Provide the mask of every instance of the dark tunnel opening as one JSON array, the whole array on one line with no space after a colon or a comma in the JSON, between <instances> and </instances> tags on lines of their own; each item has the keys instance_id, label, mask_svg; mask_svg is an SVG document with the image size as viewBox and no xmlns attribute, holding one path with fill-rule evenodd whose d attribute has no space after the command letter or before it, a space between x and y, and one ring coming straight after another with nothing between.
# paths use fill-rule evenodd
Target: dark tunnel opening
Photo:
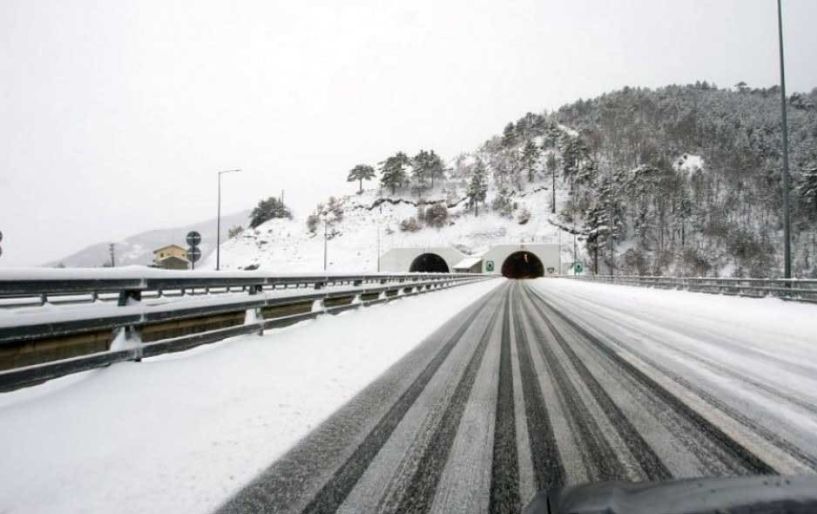
<instances>
[{"instance_id":1,"label":"dark tunnel opening","mask_svg":"<svg viewBox=\"0 0 817 514\"><path fill-rule=\"evenodd\" d=\"M449 273L449 267L443 258L436 254L430 253L424 253L415 258L411 264L409 271L412 272L430 272Z\"/></svg>"},{"instance_id":2,"label":"dark tunnel opening","mask_svg":"<svg viewBox=\"0 0 817 514\"><path fill-rule=\"evenodd\" d=\"M541 261L535 254L525 251L519 251L508 256L503 263L501 271L506 278L519 279L537 278L544 276L544 267Z\"/></svg>"}]
</instances>

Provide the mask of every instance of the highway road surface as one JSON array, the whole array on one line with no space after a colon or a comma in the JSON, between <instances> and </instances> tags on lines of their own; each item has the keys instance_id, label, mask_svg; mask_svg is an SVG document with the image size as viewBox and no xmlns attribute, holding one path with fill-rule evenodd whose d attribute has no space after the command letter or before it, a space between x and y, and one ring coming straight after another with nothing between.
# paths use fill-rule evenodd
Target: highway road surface
<instances>
[{"instance_id":1,"label":"highway road surface","mask_svg":"<svg viewBox=\"0 0 817 514\"><path fill-rule=\"evenodd\" d=\"M744 344L726 328L720 332L691 325L682 313L649 320L614 302L601 302L573 287L560 292L557 280L508 281L476 301L416 348L310 434L222 507L222 512L518 512L538 490L566 484L612 480L658 480L678 477L771 474L809 474L817 472L817 392L809 388L817 376L816 362L776 355L755 344ZM753 373L752 362L763 362L763 372Z\"/></svg>"}]
</instances>

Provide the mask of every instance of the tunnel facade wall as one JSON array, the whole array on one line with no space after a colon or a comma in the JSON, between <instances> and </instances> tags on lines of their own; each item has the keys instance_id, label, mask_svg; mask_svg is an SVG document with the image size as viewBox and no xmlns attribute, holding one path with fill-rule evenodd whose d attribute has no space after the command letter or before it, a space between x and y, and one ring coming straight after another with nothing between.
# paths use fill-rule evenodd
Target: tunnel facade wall
<instances>
[{"instance_id":1,"label":"tunnel facade wall","mask_svg":"<svg viewBox=\"0 0 817 514\"><path fill-rule=\"evenodd\" d=\"M560 263L559 246L554 244L518 244L516 245L500 245L492 247L482 257L482 271L485 273L501 273L502 265L509 256L517 252L524 251L532 253L542 262L545 276L558 275L560 271Z\"/></svg>"},{"instance_id":2,"label":"tunnel facade wall","mask_svg":"<svg viewBox=\"0 0 817 514\"><path fill-rule=\"evenodd\" d=\"M390 250L382 255L380 267L381 271L390 272L408 272L413 261L422 254L434 254L440 256L446 263L450 271L453 271L455 265L468 256L452 247L429 247L427 248L395 248Z\"/></svg>"}]
</instances>

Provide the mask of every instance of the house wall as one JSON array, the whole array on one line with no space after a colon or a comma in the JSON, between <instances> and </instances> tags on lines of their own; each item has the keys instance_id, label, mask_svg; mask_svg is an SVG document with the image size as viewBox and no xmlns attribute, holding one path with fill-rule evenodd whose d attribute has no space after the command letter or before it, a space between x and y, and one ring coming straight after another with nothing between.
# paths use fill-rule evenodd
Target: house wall
<instances>
[{"instance_id":1,"label":"house wall","mask_svg":"<svg viewBox=\"0 0 817 514\"><path fill-rule=\"evenodd\" d=\"M171 257L167 257L157 262L156 266L165 269L170 269L181 270L190 268L190 263L185 259L181 259L172 255Z\"/></svg>"},{"instance_id":2,"label":"house wall","mask_svg":"<svg viewBox=\"0 0 817 514\"><path fill-rule=\"evenodd\" d=\"M187 254L186 249L180 247L174 246L170 246L157 250L159 251L154 252L154 263L159 265L159 261L168 257L175 257L186 260L187 258Z\"/></svg>"}]
</instances>

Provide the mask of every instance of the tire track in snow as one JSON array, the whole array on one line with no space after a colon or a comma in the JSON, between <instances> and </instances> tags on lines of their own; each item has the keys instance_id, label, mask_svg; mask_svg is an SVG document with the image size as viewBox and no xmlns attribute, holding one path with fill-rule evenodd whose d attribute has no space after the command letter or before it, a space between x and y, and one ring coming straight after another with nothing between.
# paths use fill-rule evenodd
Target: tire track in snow
<instances>
[{"instance_id":1,"label":"tire track in snow","mask_svg":"<svg viewBox=\"0 0 817 514\"><path fill-rule=\"evenodd\" d=\"M439 330L442 341L435 342L436 333L397 363L306 437L297 445L226 502L218 511L223 513L264 512L299 512L305 508L311 508L317 511L334 511L368 465L365 459L371 459L399 420L399 410L408 408L478 316L486 312L494 291L480 298L461 313L462 320L453 319ZM368 421L372 415L381 417L376 423ZM350 445L355 447L351 452L344 450ZM326 503L317 503L318 498Z\"/></svg>"},{"instance_id":2,"label":"tire track in snow","mask_svg":"<svg viewBox=\"0 0 817 514\"><path fill-rule=\"evenodd\" d=\"M693 393L705 402L713 409L720 411L752 433L757 435L780 451L806 468L817 471L817 456L810 454L794 443L786 439L778 432L761 425L726 402L718 398L710 392L689 380L682 375L670 369L653 358L623 343L614 337L608 336L610 340L621 348L625 348L639 359L685 389ZM752 380L724 369L724 373L751 386ZM654 336L640 330L630 327L625 327L627 331L638 334L650 340L654 340ZM780 396L781 400L798 405L796 399ZM574 319L567 322L576 329L577 323ZM706 363L695 357L696 362L707 368ZM598 316L609 321L615 321L603 316ZM659 341L657 343L667 347L666 344ZM772 466L765 463L768 468L773 470ZM563 314L563 319L568 320ZM545 302L537 293L533 293L541 298ZM778 391L777 395L783 394Z\"/></svg>"},{"instance_id":3,"label":"tire track in snow","mask_svg":"<svg viewBox=\"0 0 817 514\"><path fill-rule=\"evenodd\" d=\"M584 465L590 476L591 481L601 481L626 479L627 475L624 464L619 458L620 456L611 445L608 438L571 380L562 360L558 357L551 346L552 338L546 337L536 324L536 320L529 302L524 302L524 311L531 320L533 335L557 386L557 394L572 427L578 438Z\"/></svg>"},{"instance_id":4,"label":"tire track in snow","mask_svg":"<svg viewBox=\"0 0 817 514\"><path fill-rule=\"evenodd\" d=\"M797 397L793 391L785 391L750 377L746 374L716 363L713 359L703 357L691 351L682 349L672 345L668 344L647 331L629 324L625 327L628 332L635 333L660 345L667 350L690 360L697 362L700 366L748 385L778 400L789 403L817 417L817 404ZM593 315L612 323L617 323L620 321L596 312ZM723 338L713 339L713 343L721 344ZM595 302L587 302L605 309L605 306ZM734 343L730 348L734 349ZM783 362L779 360L775 362Z\"/></svg>"},{"instance_id":5,"label":"tire track in snow","mask_svg":"<svg viewBox=\"0 0 817 514\"><path fill-rule=\"evenodd\" d=\"M357 482L379 450L385 443L405 414L462 337L473 321L483 312L485 305L473 313L409 387L394 404L352 455L324 486L306 507L303 512L333 512L337 509Z\"/></svg>"},{"instance_id":6,"label":"tire track in snow","mask_svg":"<svg viewBox=\"0 0 817 514\"><path fill-rule=\"evenodd\" d=\"M663 480L673 478L671 473L652 448L645 440L592 374L577 355L563 335L555 326L541 307L541 299L531 294L530 290L526 285L525 292L536 310L545 322L559 345L568 358L580 377L625 443L630 451L636 458L640 466L649 480Z\"/></svg>"},{"instance_id":7,"label":"tire track in snow","mask_svg":"<svg viewBox=\"0 0 817 514\"><path fill-rule=\"evenodd\" d=\"M706 437L716 444L740 466L733 470L745 474L775 474L774 469L768 464L748 449L730 437L718 427L711 423L676 396L671 393L657 382L624 358L599 339L590 333L582 326L556 308L540 295L540 300L548 309L565 322L589 342L600 352L616 363L621 370L637 380L644 387L652 392L677 414L689 420Z\"/></svg>"},{"instance_id":8,"label":"tire track in snow","mask_svg":"<svg viewBox=\"0 0 817 514\"><path fill-rule=\"evenodd\" d=\"M530 450L536 486L538 490L562 486L565 480L565 470L558 449L552 426L539 382L532 363L530 346L524 325L519 318L521 311L518 295L519 286L515 283L514 290L516 294L514 313L514 327L517 338L518 357L521 382L525 405L525 415L527 423Z\"/></svg>"},{"instance_id":9,"label":"tire track in snow","mask_svg":"<svg viewBox=\"0 0 817 514\"><path fill-rule=\"evenodd\" d=\"M511 513L518 512L520 507L518 457L515 424L514 393L511 356L510 315L510 298L505 302L502 324L502 335L499 372L499 381L496 410L494 440L492 460L492 474L489 511L493 514Z\"/></svg>"},{"instance_id":10,"label":"tire track in snow","mask_svg":"<svg viewBox=\"0 0 817 514\"><path fill-rule=\"evenodd\" d=\"M418 465L410 482L408 483L396 512L405 513L423 513L428 511L432 505L439 480L447 460L472 388L498 316L501 310L497 310L493 314L490 322L462 375L428 446L424 449Z\"/></svg>"}]
</instances>

